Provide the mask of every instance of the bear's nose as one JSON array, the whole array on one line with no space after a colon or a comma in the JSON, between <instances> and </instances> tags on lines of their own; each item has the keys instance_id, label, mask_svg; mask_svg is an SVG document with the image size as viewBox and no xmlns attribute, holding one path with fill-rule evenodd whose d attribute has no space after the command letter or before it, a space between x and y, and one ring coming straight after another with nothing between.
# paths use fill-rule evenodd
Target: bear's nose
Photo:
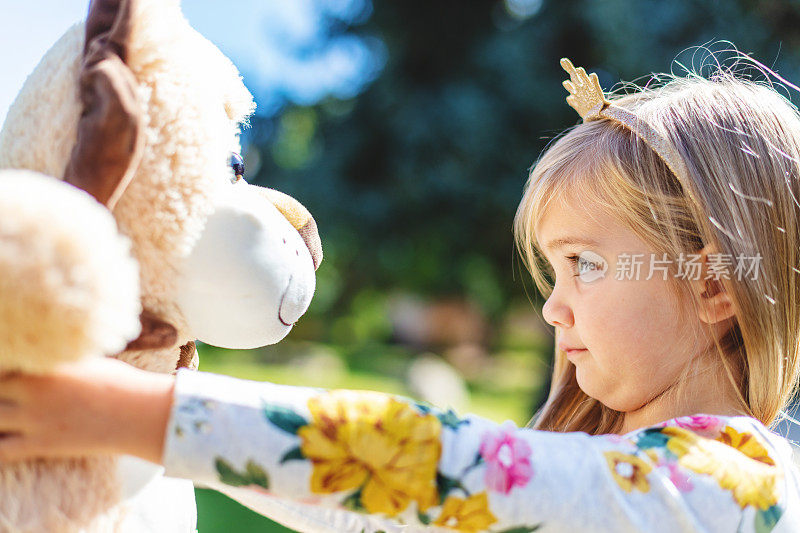
<instances>
[{"instance_id":1,"label":"bear's nose","mask_svg":"<svg viewBox=\"0 0 800 533\"><path fill-rule=\"evenodd\" d=\"M319 266L323 257L321 242L315 220L310 213L305 207L292 197L276 190L258 186L254 186L259 193L265 196L292 225L300 234L309 250L314 266L315 271Z\"/></svg>"}]
</instances>

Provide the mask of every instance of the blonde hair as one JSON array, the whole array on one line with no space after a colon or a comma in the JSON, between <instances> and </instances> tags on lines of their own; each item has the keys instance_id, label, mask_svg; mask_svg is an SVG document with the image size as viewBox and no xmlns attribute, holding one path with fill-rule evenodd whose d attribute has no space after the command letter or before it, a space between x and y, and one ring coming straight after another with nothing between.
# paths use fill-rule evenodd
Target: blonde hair
<instances>
[{"instance_id":1,"label":"blonde hair","mask_svg":"<svg viewBox=\"0 0 800 533\"><path fill-rule=\"evenodd\" d=\"M735 324L716 344L715 360L737 392L740 410L770 426L791 398L800 362L800 288L798 281L800 230L800 113L771 84L742 78L731 68L720 68L708 79L693 73L685 77L668 76L670 80L656 88L645 88L611 101L643 118L672 144L688 166L687 183L681 183L658 156L642 140L625 127L608 119L579 124L555 141L533 168L514 222L516 243L539 291L547 298L552 290L535 230L551 203L567 196L588 198L624 223L659 254L666 253L674 264L680 254L698 253L704 245L735 259L761 257L756 276L733 276L719 280L733 303L736 314ZM544 406L529 424L536 428L555 431L585 431L594 435L619 430L623 415L585 394L577 385L574 365L556 348L551 390ZM689 281L673 277L676 294L691 297Z\"/></svg>"}]
</instances>

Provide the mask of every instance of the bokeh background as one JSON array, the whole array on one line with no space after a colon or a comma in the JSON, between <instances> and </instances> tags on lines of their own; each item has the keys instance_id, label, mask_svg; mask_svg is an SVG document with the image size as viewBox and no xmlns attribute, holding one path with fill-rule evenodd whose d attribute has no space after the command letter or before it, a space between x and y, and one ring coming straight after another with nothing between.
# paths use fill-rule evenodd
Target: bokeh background
<instances>
[{"instance_id":1,"label":"bokeh background","mask_svg":"<svg viewBox=\"0 0 800 533\"><path fill-rule=\"evenodd\" d=\"M449 0L229 0L184 0L184 12L191 23L233 59L259 106L243 139L247 181L287 191L310 209L319 224L325 258L318 272L318 290L310 309L288 338L277 346L241 352L200 346L201 370L290 384L379 390L407 395L499 420L526 424L546 394L554 336L540 316L541 303L514 250L511 224L529 169L549 141L579 118L566 104L558 59L565 56L597 73L606 91L622 80L646 84L651 72L701 71L714 63L708 52L738 47L793 81L800 81L800 2L793 0ZM84 17L87 0L0 0L0 119L38 59L70 24ZM215 493L198 489L200 532L289 531Z\"/></svg>"}]
</instances>

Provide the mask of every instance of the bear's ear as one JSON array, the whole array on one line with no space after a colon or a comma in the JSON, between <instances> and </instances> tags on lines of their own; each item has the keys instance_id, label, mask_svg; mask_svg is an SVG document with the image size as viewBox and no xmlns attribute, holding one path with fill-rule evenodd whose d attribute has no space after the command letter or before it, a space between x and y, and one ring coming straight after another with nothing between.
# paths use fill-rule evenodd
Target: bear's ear
<instances>
[{"instance_id":1,"label":"bear's ear","mask_svg":"<svg viewBox=\"0 0 800 533\"><path fill-rule=\"evenodd\" d=\"M92 0L86 22L86 34L80 78L80 98L83 109L78 126L77 142L73 149L65 174L65 181L85 190L110 209L114 207L133 176L141 160L143 149L142 125L144 117L135 95L136 79L125 63L132 26L133 0Z\"/></svg>"}]
</instances>

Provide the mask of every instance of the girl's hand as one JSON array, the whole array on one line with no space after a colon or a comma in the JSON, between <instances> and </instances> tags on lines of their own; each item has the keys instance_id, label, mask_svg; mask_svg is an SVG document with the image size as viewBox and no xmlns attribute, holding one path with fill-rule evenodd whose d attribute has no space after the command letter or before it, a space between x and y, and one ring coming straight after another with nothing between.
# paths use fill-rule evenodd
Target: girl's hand
<instances>
[{"instance_id":1,"label":"girl's hand","mask_svg":"<svg viewBox=\"0 0 800 533\"><path fill-rule=\"evenodd\" d=\"M102 454L130 454L155 463L161 463L165 431L171 409L174 377L142 371L117 360L103 358L89 360L57 367L51 374L39 376L15 374L0 374L0 461L12 461L44 457L69 457Z\"/></svg>"}]
</instances>

